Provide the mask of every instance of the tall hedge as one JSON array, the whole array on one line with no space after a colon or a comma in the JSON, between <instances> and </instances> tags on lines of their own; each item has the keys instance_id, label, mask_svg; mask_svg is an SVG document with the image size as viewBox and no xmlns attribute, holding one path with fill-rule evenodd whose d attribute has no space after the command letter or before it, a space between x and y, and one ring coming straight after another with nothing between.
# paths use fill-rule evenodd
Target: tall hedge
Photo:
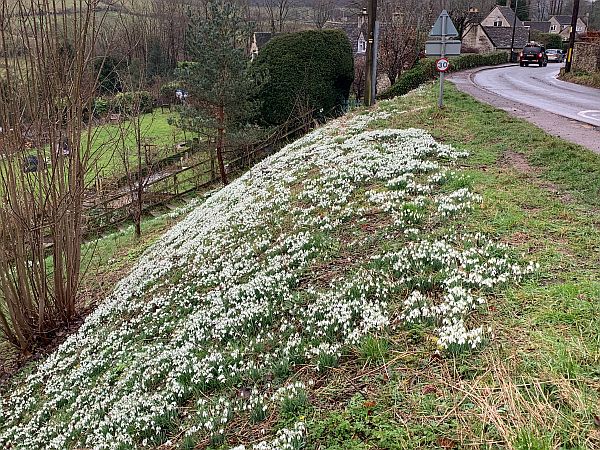
<instances>
[{"instance_id":1,"label":"tall hedge","mask_svg":"<svg viewBox=\"0 0 600 450\"><path fill-rule=\"evenodd\" d=\"M354 65L352 47L346 35L340 30L309 30L275 37L262 49L253 64L256 71L266 73L266 81L260 89L261 115L264 121L271 124L280 124L286 121L298 111L305 108L312 108L324 116L332 116L339 115L347 101L354 76Z\"/></svg>"},{"instance_id":2,"label":"tall hedge","mask_svg":"<svg viewBox=\"0 0 600 450\"><path fill-rule=\"evenodd\" d=\"M412 68L399 76L397 82L377 97L383 99L390 98L405 94L426 82L434 79L437 75L435 64L436 58L428 58L420 61ZM503 64L508 62L508 53L504 52L496 52L485 54L468 54L452 58L450 58L450 72L458 71L483 66L489 66Z\"/></svg>"}]
</instances>

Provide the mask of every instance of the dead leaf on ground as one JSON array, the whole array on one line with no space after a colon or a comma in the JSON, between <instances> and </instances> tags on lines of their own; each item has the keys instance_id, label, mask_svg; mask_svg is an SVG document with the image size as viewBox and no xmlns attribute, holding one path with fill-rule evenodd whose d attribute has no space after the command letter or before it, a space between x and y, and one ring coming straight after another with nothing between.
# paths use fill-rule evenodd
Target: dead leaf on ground
<instances>
[{"instance_id":1,"label":"dead leaf on ground","mask_svg":"<svg viewBox=\"0 0 600 450\"><path fill-rule=\"evenodd\" d=\"M452 449L456 448L457 444L452 440L448 438L444 437L440 438L438 438L437 442L440 447L444 449Z\"/></svg>"}]
</instances>

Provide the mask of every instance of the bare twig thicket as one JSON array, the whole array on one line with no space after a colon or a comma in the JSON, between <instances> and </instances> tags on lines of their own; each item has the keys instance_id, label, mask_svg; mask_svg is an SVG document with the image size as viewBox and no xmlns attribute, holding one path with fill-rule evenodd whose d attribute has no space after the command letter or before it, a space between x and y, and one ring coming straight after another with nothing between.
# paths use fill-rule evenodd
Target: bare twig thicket
<instances>
[{"instance_id":1,"label":"bare twig thicket","mask_svg":"<svg viewBox=\"0 0 600 450\"><path fill-rule=\"evenodd\" d=\"M93 157L91 121L85 121L92 108L97 77L93 70L94 47L102 17L95 11L97 2L88 0L15 0L11 3L3 2L0 8L0 54L5 70L0 78L0 330L7 340L24 352L29 351L35 344L49 340L55 331L71 321L76 313L76 298L81 276L82 208L85 186L85 175Z\"/></svg>"}]
</instances>

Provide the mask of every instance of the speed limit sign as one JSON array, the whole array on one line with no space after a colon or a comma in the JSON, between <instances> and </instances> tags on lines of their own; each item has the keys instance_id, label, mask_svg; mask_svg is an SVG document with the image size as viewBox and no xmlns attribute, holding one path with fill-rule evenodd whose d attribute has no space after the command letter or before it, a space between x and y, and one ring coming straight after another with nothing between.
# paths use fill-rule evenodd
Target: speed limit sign
<instances>
[{"instance_id":1,"label":"speed limit sign","mask_svg":"<svg viewBox=\"0 0 600 450\"><path fill-rule=\"evenodd\" d=\"M450 64L447 58L441 58L436 61L436 70L439 72L446 72L450 69Z\"/></svg>"}]
</instances>

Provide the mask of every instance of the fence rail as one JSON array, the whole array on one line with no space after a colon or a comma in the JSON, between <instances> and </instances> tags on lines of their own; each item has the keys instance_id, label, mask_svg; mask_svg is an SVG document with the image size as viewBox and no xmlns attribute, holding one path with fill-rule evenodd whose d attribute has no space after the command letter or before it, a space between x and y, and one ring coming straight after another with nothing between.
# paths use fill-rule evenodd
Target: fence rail
<instances>
[{"instance_id":1,"label":"fence rail","mask_svg":"<svg viewBox=\"0 0 600 450\"><path fill-rule=\"evenodd\" d=\"M209 157L195 161L188 166L181 167L181 157L185 152L171 158L171 164L160 164L160 171L152 175L150 167L141 173L143 177L149 177L144 184L144 191L141 212L145 214L154 209L167 205L193 192L206 189L220 180L214 158ZM230 174L239 173L278 150L290 140L310 130L316 124L310 112L277 128L270 136L259 142L229 148L223 152L227 169ZM85 214L86 220L86 234L100 233L130 220L133 203L132 199L135 192L129 185L108 193L96 192L86 202ZM213 151L209 144L204 143L204 148L195 150L192 155L209 154Z\"/></svg>"}]
</instances>

